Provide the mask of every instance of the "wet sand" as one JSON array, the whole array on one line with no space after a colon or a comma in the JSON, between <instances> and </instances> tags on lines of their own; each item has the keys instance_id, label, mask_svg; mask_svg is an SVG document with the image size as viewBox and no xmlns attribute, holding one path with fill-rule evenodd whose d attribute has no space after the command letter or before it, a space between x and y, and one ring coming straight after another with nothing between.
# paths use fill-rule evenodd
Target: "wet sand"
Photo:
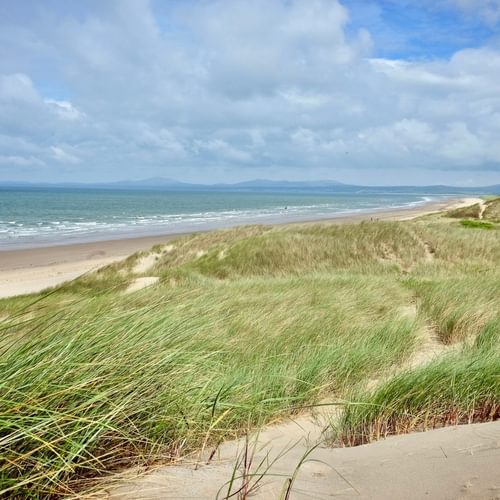
<instances>
[{"instance_id":1,"label":"wet sand","mask_svg":"<svg viewBox=\"0 0 500 500\"><path fill-rule=\"evenodd\" d=\"M35 248L0 251L0 298L36 292L76 278L81 275L122 259L138 251L150 249L153 245L177 238L184 233L178 233L134 238L128 238ZM477 198L456 198L438 202L433 202L417 207L376 211L351 215L340 215L336 218L320 219L299 222L286 220L274 222L273 225L296 223L355 223L368 220L405 220L431 213L456 207L469 205L478 202Z\"/></svg>"}]
</instances>

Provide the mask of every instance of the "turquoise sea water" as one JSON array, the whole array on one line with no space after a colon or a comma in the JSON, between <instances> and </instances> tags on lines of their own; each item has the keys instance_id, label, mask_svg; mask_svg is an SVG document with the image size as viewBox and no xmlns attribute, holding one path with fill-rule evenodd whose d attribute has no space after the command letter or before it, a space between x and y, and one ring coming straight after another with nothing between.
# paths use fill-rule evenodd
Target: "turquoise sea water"
<instances>
[{"instance_id":1,"label":"turquoise sea water","mask_svg":"<svg viewBox=\"0 0 500 500\"><path fill-rule=\"evenodd\" d=\"M317 219L376 209L414 206L432 199L420 194L349 194L310 192L187 192L112 190L94 189L0 188L0 249L8 249L159 234L177 233L251 223L268 223Z\"/></svg>"}]
</instances>

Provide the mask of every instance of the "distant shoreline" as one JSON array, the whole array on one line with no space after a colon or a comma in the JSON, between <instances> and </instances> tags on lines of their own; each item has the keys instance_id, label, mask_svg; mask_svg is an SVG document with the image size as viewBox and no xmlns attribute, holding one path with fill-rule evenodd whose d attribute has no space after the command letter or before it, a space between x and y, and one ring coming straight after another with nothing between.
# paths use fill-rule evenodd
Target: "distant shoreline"
<instances>
[{"instance_id":1,"label":"distant shoreline","mask_svg":"<svg viewBox=\"0 0 500 500\"><path fill-rule=\"evenodd\" d=\"M254 224L276 225L326 220L340 220L370 216L403 210L419 209L434 203L444 203L459 196L443 195L428 196L412 195L415 199L406 201L401 199L393 200L391 205L387 200L381 200L372 207L360 205L356 201L350 206L341 203L334 209L318 205L313 212L301 211L301 205L293 206L293 199L284 198L280 199L281 206L275 206L271 209L267 209L262 213L252 213L253 209L234 209L220 210L220 208L196 207L201 213L194 213L192 217L185 213L172 213L167 216L162 216L156 221L156 215L127 214L122 221L118 218L116 223L110 220L100 220L98 214L78 221L67 222L62 214L39 214L35 220L26 221L14 215L2 214L3 221L0 221L0 252L75 245L88 243L156 237L162 238L168 235L186 234ZM6 224L18 225L10 237L6 237L10 229ZM36 230L35 223L41 222L42 229ZM24 229L30 225L34 226L28 232ZM158 207L160 213L164 208ZM184 208L176 207L182 212ZM277 200L271 200L276 205Z\"/></svg>"},{"instance_id":2,"label":"distant shoreline","mask_svg":"<svg viewBox=\"0 0 500 500\"><path fill-rule=\"evenodd\" d=\"M122 259L138 251L146 250L157 244L191 234L204 232L217 229L211 228L199 228L201 230L136 237L128 237L78 243L0 251L0 298L35 292L76 278L81 275ZM423 215L456 207L469 205L476 202L477 198L456 198L431 202L417 206L394 209L381 209L355 214L340 214L336 217L320 218L297 221L280 220L265 224L273 226L279 225L313 223L336 224L355 223L370 220L407 220Z\"/></svg>"}]
</instances>

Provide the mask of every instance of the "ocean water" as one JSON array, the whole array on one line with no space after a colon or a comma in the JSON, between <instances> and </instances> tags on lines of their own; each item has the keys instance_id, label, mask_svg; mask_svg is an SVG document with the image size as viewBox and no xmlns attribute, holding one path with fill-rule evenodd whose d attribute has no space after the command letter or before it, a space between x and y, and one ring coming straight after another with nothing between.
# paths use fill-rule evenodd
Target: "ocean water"
<instances>
[{"instance_id":1,"label":"ocean water","mask_svg":"<svg viewBox=\"0 0 500 500\"><path fill-rule=\"evenodd\" d=\"M267 223L318 219L378 209L415 206L431 200L431 196L419 194L349 194L310 192L200 192L76 189L28 188L0 188L0 249L10 249L161 234L178 233L253 223Z\"/></svg>"}]
</instances>

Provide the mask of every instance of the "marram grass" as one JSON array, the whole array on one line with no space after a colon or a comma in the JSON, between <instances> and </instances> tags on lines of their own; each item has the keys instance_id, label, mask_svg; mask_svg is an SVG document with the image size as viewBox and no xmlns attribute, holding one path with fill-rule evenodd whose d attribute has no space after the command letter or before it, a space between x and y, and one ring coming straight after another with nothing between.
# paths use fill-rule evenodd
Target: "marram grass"
<instances>
[{"instance_id":1,"label":"marram grass","mask_svg":"<svg viewBox=\"0 0 500 500\"><path fill-rule=\"evenodd\" d=\"M335 440L343 445L353 445L364 444L388 435L435 428L443 426L495 420L500 417L500 317L487 325L479 335L474 345L464 347L462 351L445 356L417 369L406 371L390 379L373 391L354 391L349 395L356 404L347 406L338 424L334 426Z\"/></svg>"},{"instance_id":2,"label":"marram grass","mask_svg":"<svg viewBox=\"0 0 500 500\"><path fill-rule=\"evenodd\" d=\"M372 223L338 226L323 224L268 228L253 226L186 237L156 250L158 257L148 275L160 276L158 285L126 295L139 255L42 294L0 301L0 459L0 496L41 497L72 495L98 476L122 467L159 460L167 462L290 413L327 395L372 403L374 397L384 411L359 414L347 407L342 436L377 435L409 429L408 414L420 418L416 426L493 418L488 406L498 404L498 322L493 311L500 311L498 263L500 259L499 231L473 232L445 219L434 219L403 223ZM373 394L364 392L368 380L391 375L420 349L424 329L434 324L443 343L463 343L470 347L457 350L454 356L389 380L390 388ZM440 380L464 381L448 399L423 388ZM416 391L425 394L427 403L414 407L404 395L412 376Z\"/></svg>"}]
</instances>

